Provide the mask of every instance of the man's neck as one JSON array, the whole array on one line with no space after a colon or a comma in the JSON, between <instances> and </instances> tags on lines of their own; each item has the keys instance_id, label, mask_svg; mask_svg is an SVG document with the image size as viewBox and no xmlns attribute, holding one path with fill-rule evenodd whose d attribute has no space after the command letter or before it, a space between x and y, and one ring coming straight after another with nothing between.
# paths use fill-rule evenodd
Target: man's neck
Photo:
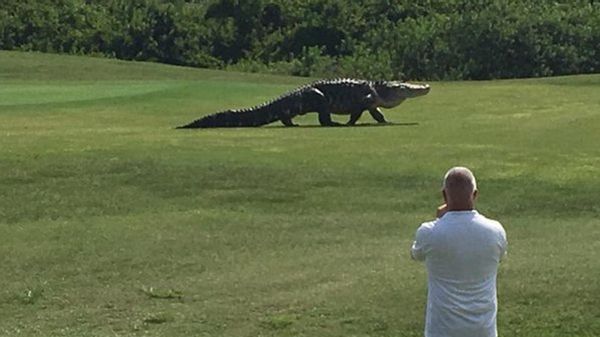
<instances>
[{"instance_id":1,"label":"man's neck","mask_svg":"<svg viewBox=\"0 0 600 337\"><path fill-rule=\"evenodd\" d=\"M448 210L449 212L456 211L470 211L474 210L474 206L472 205L460 205L452 206L454 205L450 205L448 206Z\"/></svg>"}]
</instances>

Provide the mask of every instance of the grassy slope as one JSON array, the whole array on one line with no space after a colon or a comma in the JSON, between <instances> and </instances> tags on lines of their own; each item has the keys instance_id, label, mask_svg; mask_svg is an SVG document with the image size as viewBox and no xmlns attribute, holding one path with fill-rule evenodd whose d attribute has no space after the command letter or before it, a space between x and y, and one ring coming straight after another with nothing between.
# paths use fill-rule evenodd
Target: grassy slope
<instances>
[{"instance_id":1,"label":"grassy slope","mask_svg":"<svg viewBox=\"0 0 600 337\"><path fill-rule=\"evenodd\" d=\"M408 124L384 127L326 128L313 127L175 131L172 127L219 109L257 104L299 84L306 79L230 73L78 57L0 52L0 284L0 335L112 336L117 335L194 336L303 336L421 336L423 324L425 274L422 266L408 260L407 251L418 223L430 218L437 204L440 175L453 164L472 166L478 177L481 190L480 211L504 222L510 241L510 257L501 267L499 330L506 336L595 336L600 334L600 220L600 180L600 75L516 81L435 83L429 96L411 101L385 114L389 120ZM317 124L312 113L297 121L302 124ZM372 122L367 114L360 122Z\"/></svg>"}]
</instances>

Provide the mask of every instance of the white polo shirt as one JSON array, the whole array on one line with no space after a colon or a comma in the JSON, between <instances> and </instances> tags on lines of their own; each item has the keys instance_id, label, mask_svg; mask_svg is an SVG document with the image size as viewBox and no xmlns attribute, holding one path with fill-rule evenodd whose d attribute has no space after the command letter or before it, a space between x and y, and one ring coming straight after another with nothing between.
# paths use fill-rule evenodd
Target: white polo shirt
<instances>
[{"instance_id":1,"label":"white polo shirt","mask_svg":"<svg viewBox=\"0 0 600 337\"><path fill-rule=\"evenodd\" d=\"M428 273L428 294L425 331L425 337L497 337L496 321L497 307L496 284L497 269L500 261L507 251L507 240L505 231L499 222L488 219L474 210L468 211L451 211L435 221L423 223L418 229L411 251L413 259L425 262Z\"/></svg>"}]
</instances>

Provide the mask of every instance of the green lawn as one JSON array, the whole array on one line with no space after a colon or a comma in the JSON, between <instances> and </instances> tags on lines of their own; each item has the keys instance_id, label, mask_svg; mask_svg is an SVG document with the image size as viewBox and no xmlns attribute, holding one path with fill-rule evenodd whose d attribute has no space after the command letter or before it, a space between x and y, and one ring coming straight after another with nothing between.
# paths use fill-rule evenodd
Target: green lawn
<instances>
[{"instance_id":1,"label":"green lawn","mask_svg":"<svg viewBox=\"0 0 600 337\"><path fill-rule=\"evenodd\" d=\"M440 202L439 188L444 170L459 164L471 167L480 181L479 211L504 223L509 237L509 256L499 271L499 328L501 336L600 336L600 75L482 82L433 82L431 93L383 113L397 125L377 127L328 128L314 127L286 128L279 125L250 129L177 130L173 127L222 109L255 105L304 83L308 79L222 72L82 57L0 52L0 336L422 336L426 287L424 266L409 260L408 251L418 224L431 218ZM295 121L303 125L317 125L317 115L311 113ZM358 123L374 123L367 113Z\"/></svg>"}]
</instances>

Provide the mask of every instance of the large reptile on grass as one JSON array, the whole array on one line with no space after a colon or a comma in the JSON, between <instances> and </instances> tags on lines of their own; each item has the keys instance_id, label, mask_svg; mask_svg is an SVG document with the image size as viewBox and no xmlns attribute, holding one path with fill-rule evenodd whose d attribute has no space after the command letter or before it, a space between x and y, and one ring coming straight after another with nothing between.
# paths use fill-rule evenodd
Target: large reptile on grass
<instances>
[{"instance_id":1,"label":"large reptile on grass","mask_svg":"<svg viewBox=\"0 0 600 337\"><path fill-rule=\"evenodd\" d=\"M340 124L332 121L330 114L351 115L347 125L354 125L366 109L378 123L387 123L380 108L393 108L409 98L425 95L429 92L430 88L428 84L414 84L397 81L373 81L350 79L319 80L298 88L270 101L254 107L240 110L227 110L206 116L178 128L250 127L262 126L279 120L286 126L297 126L291 121L294 117L311 112L317 112L319 121L322 126L335 126Z\"/></svg>"}]
</instances>

